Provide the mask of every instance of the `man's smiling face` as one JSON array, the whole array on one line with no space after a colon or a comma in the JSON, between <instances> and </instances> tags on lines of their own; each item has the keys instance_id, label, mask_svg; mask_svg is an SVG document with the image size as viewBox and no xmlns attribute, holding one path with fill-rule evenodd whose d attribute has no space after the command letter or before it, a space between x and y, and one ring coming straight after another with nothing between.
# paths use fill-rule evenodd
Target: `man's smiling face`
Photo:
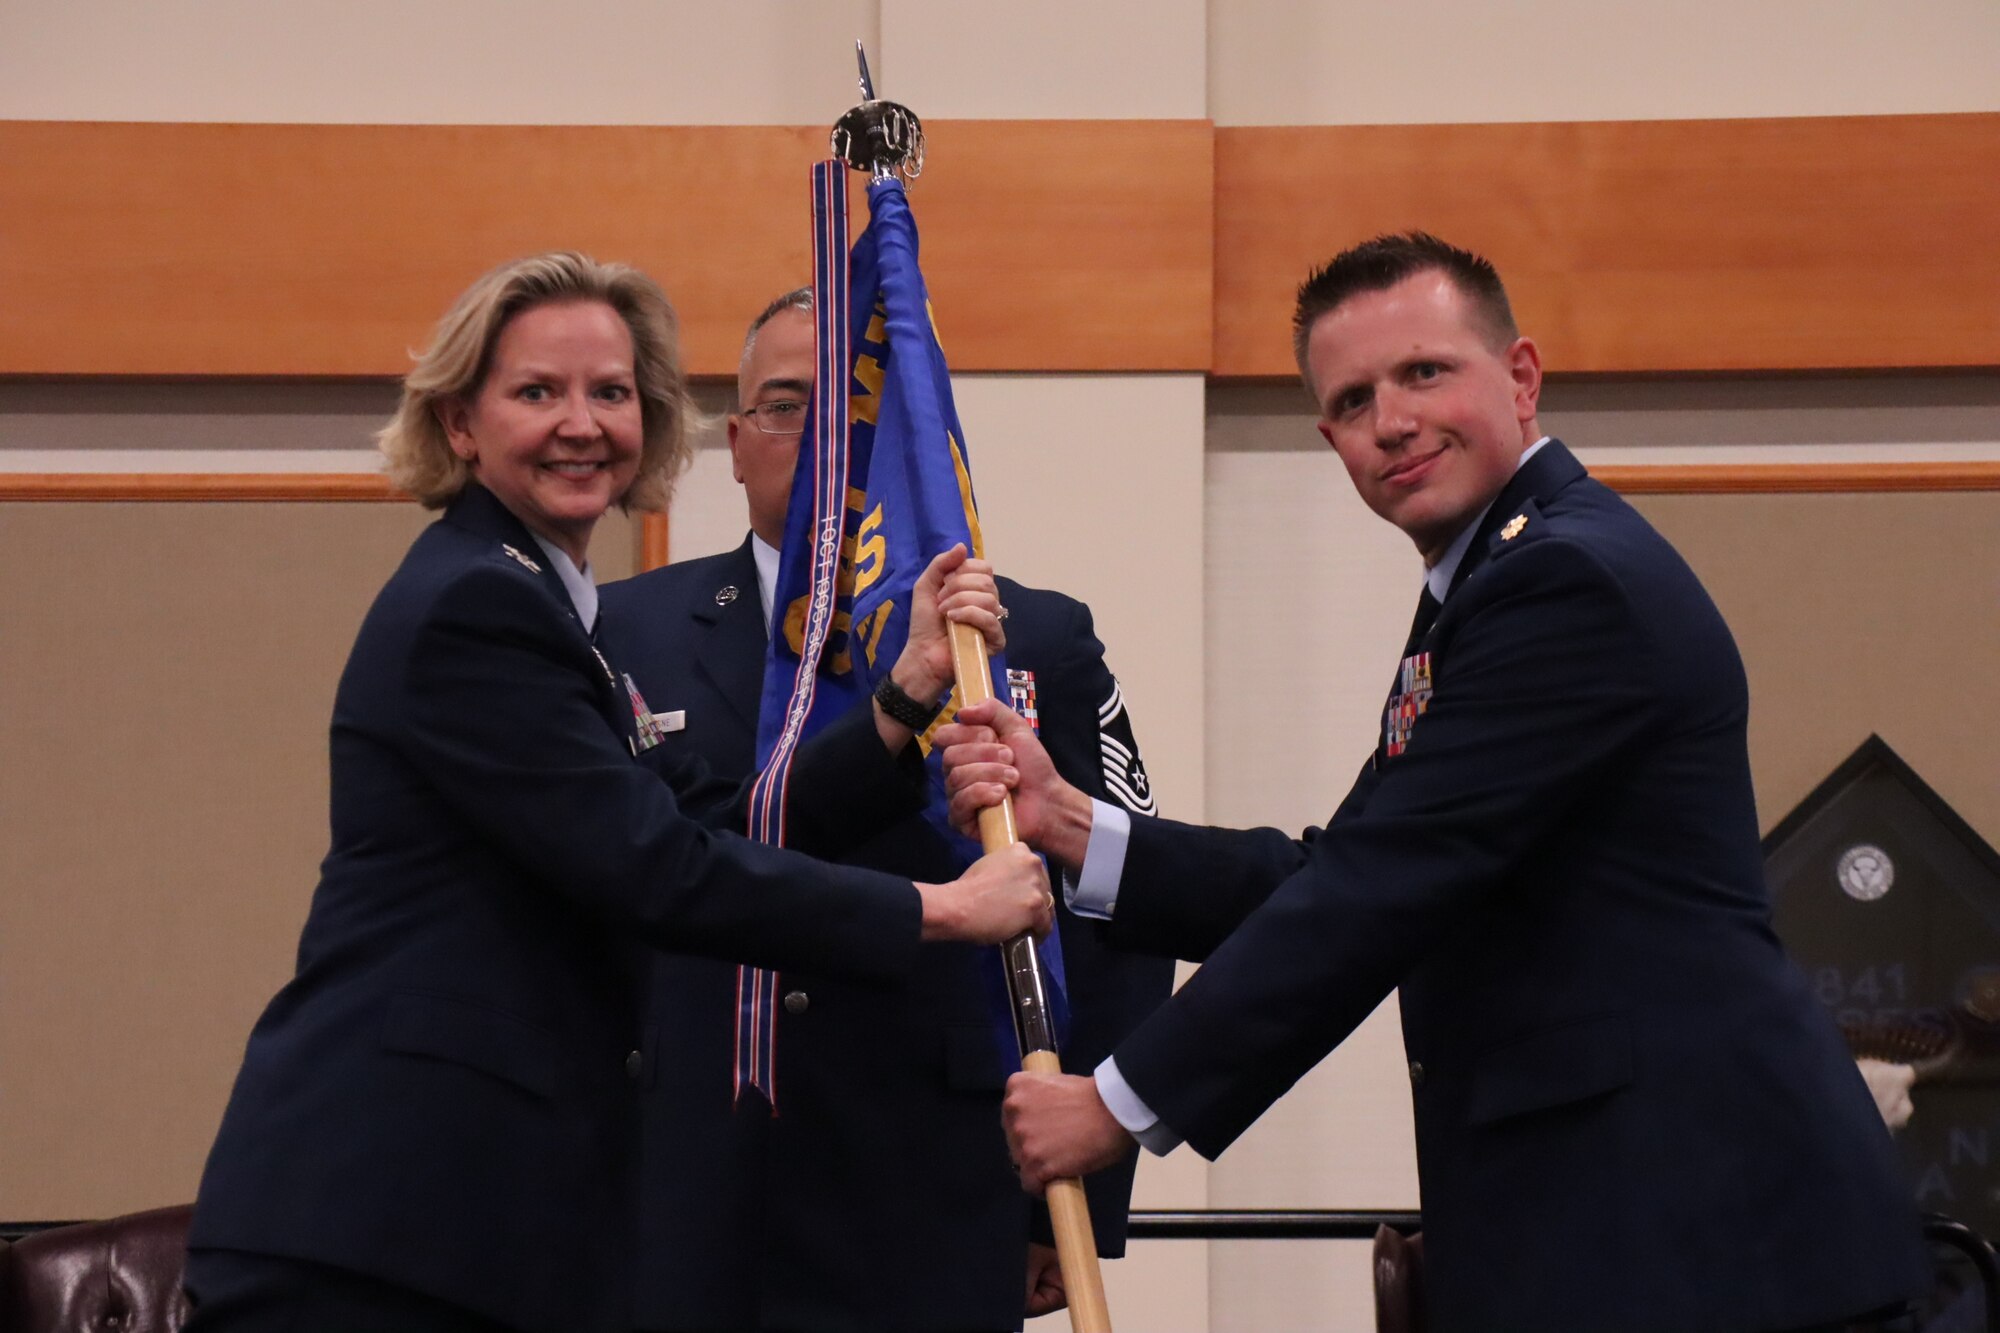
<instances>
[{"instance_id":1,"label":"man's smiling face","mask_svg":"<svg viewBox=\"0 0 2000 1333\"><path fill-rule=\"evenodd\" d=\"M1306 354L1321 412L1318 428L1342 460L1357 490L1369 508L1407 534L1430 564L1505 486L1526 446L1533 443L1540 378L1539 354L1526 337L1502 343L1482 322L1477 308L1442 271L1421 271L1384 290L1358 293L1318 318L1311 330Z\"/></svg>"}]
</instances>

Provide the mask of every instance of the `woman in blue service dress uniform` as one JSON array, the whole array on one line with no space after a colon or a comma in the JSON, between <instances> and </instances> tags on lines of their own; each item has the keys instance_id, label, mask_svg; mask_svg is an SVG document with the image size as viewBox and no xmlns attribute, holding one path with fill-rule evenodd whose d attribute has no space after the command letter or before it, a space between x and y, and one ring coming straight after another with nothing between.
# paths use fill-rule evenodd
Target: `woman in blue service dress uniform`
<instances>
[{"instance_id":1,"label":"woman in blue service dress uniform","mask_svg":"<svg viewBox=\"0 0 2000 1333\"><path fill-rule=\"evenodd\" d=\"M1045 877L1025 847L986 858L949 886L826 864L721 831L744 827L738 788L647 755L659 732L634 687L596 649L587 539L609 504L661 508L692 451L673 312L658 287L637 270L562 252L518 261L483 276L453 305L405 382L400 408L380 437L392 480L441 515L417 540L366 616L337 690L330 737L332 835L290 980L257 1021L198 1194L187 1275L196 1333L244 1330L622 1330L628 1326L639 1091L678 1072L652 1067L643 1006L647 950L659 948L896 984L928 938L995 942L1050 920ZM791 773L786 843L830 853L922 803L922 773L910 731L871 703L801 748ZM909 648L891 674L916 699L940 697L951 674L944 622L966 622L1001 640L991 570L955 550L937 558L920 582Z\"/></svg>"}]
</instances>

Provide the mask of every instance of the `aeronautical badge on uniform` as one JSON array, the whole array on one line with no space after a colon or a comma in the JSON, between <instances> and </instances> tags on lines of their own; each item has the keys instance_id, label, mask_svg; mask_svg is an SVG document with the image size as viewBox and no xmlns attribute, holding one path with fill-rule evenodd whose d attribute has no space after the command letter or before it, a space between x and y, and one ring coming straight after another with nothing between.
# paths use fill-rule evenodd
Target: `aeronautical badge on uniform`
<instances>
[{"instance_id":1,"label":"aeronautical badge on uniform","mask_svg":"<svg viewBox=\"0 0 2000 1333\"><path fill-rule=\"evenodd\" d=\"M1039 737L1040 725L1036 694L1036 683L1034 673L1030 670L1008 668L1007 676L1012 708L1015 713L1028 721L1034 733Z\"/></svg>"},{"instance_id":2,"label":"aeronautical badge on uniform","mask_svg":"<svg viewBox=\"0 0 2000 1333\"><path fill-rule=\"evenodd\" d=\"M1399 666L1398 689L1391 697L1385 711L1384 732L1384 752L1387 757L1399 756L1406 748L1416 720L1426 712L1433 693L1431 655L1428 651L1414 654L1404 659Z\"/></svg>"},{"instance_id":3,"label":"aeronautical badge on uniform","mask_svg":"<svg viewBox=\"0 0 2000 1333\"><path fill-rule=\"evenodd\" d=\"M623 679L633 711L638 739L637 748L642 752L660 743L666 729L646 704L632 677L626 672Z\"/></svg>"}]
</instances>

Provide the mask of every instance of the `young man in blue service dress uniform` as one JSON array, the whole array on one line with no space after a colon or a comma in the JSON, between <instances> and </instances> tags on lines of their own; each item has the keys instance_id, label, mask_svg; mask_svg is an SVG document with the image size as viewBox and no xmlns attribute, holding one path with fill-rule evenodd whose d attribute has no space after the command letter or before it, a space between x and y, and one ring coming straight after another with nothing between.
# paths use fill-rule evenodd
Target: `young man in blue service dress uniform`
<instances>
[{"instance_id":1,"label":"young man in blue service dress uniform","mask_svg":"<svg viewBox=\"0 0 2000 1333\"><path fill-rule=\"evenodd\" d=\"M975 948L926 948L915 975L901 991L872 990L805 969L780 977L775 1050L775 1111L752 1085L732 1097L737 969L711 960L663 955L654 964L652 1037L660 1064L680 1072L647 1088L638 1324L645 1329L959 1330L1012 1328L1061 1296L1045 1215L1021 1193L1000 1133L999 1104L1007 1069L993 1007L998 980ZM753 533L733 552L675 564L602 589L606 649L670 726L660 749L698 755L725 777L752 771L770 600L814 361L811 292L803 289L777 299L751 327L728 428L735 475L746 489ZM1141 812L1153 808L1143 766L1087 607L1067 597L999 579L1016 700L1033 709L1052 760L1078 788ZM1171 961L1109 951L1092 923L1065 917L1060 924L1072 1022L1064 1065L1089 1070L1170 991ZM922 818L910 817L847 855L850 864L914 872L954 864L948 843ZM1130 1144L1087 1186L1100 1253L1121 1255L1136 1149Z\"/></svg>"},{"instance_id":2,"label":"young man in blue service dress uniform","mask_svg":"<svg viewBox=\"0 0 2000 1333\"><path fill-rule=\"evenodd\" d=\"M1294 329L1299 361L1327 438L1368 506L1413 539L1427 567L1419 614L1391 687L1381 739L1328 824L1296 841L1277 831L1198 828L1106 810L1061 783L1024 727L988 705L943 734L958 819L1014 783L1022 831L1056 862L1083 869L1072 907L1108 917L1114 944L1206 961L1191 982L1119 1046L1094 1077L1016 1075L1006 1096L1009 1136L1027 1184L1088 1171L1139 1140L1158 1152L1184 1141L1212 1159L1394 990L1399 988L1420 1164L1429 1326L1439 1330L1788 1330L1892 1316L1928 1279L1914 1214L1855 1064L1772 934L1746 743L1747 681L1730 632L1693 574L1664 539L1537 426L1540 354L1516 329L1498 274L1480 258L1416 233L1375 239L1342 255L1302 286Z\"/></svg>"}]
</instances>

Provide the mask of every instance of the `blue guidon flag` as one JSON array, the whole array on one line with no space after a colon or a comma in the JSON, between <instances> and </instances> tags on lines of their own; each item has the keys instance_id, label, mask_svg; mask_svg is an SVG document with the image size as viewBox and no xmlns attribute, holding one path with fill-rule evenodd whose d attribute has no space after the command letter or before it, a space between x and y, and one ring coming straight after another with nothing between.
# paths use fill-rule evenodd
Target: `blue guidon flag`
<instances>
[{"instance_id":1,"label":"blue guidon flag","mask_svg":"<svg viewBox=\"0 0 2000 1333\"><path fill-rule=\"evenodd\" d=\"M798 744L825 722L866 700L906 646L914 584L934 556L958 543L982 558L984 550L964 442L918 259L918 237L902 181L876 179L868 189L871 224L848 252L845 166L835 159L813 166L816 381L794 479L774 596L758 735L759 778L751 792L751 836L782 845L789 767ZM739 969L735 1093L749 1083L776 1107L774 1070L776 973L746 966ZM941 764L922 737L932 777L932 798L926 813L971 863L981 849L949 828ZM1003 1060L1015 1058L1010 1009L996 949L988 953ZM1053 933L1044 943L1043 962L1059 1030L1064 1015L1060 957ZM991 665L996 696L1011 697L1004 657L996 653ZM942 718L956 711L956 690Z\"/></svg>"}]
</instances>

